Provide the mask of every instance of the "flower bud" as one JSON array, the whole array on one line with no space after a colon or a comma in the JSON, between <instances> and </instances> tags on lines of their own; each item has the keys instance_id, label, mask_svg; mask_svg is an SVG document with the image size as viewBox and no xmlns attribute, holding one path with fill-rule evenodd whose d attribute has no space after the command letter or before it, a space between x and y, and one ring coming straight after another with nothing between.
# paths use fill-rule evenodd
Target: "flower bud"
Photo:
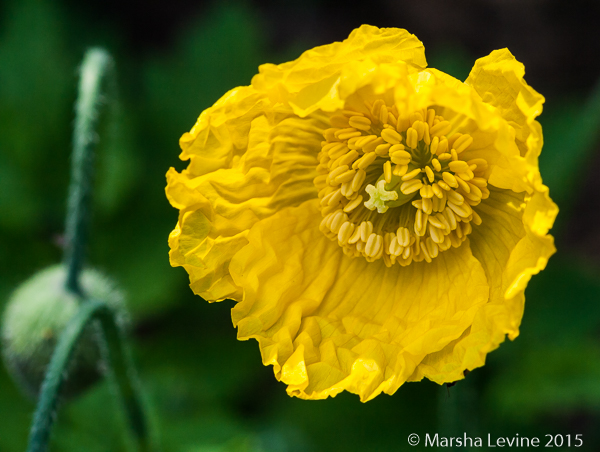
<instances>
[{"instance_id":1,"label":"flower bud","mask_svg":"<svg viewBox=\"0 0 600 452\"><path fill-rule=\"evenodd\" d=\"M37 397L56 344L64 328L75 314L83 301L65 288L67 270L64 265L56 265L39 272L30 278L14 291L8 302L3 316L1 333L3 354L7 368L15 380L24 391L33 398ZM62 396L71 397L82 392L101 377L103 368L100 349L97 342L95 325L89 324L76 345L67 371L67 375L62 391ZM86 297L102 300L119 313L120 323L124 318L123 296L112 281L95 270L87 269L81 272L81 287Z\"/></svg>"}]
</instances>

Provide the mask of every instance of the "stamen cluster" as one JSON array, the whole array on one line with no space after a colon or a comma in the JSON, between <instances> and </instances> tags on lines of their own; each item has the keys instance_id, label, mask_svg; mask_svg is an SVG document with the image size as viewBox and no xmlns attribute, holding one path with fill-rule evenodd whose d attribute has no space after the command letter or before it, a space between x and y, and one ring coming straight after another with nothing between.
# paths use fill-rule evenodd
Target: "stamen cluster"
<instances>
[{"instance_id":1,"label":"stamen cluster","mask_svg":"<svg viewBox=\"0 0 600 452\"><path fill-rule=\"evenodd\" d=\"M397 262L403 266L424 260L429 262L441 252L460 245L472 231L471 223L481 225L481 218L472 208L489 196L485 174L488 165L485 159L477 158L466 161L460 155L473 144L473 136L456 132L447 137L453 128L452 124L436 113L435 106L403 115L396 105L389 106L380 98L371 104L367 103L365 113L352 110L342 110L330 118L331 128L325 130L317 168L318 175L314 182L319 192L320 206L323 219L319 229L343 248L345 253L352 256L363 255L369 262L382 258L388 267Z\"/></svg>"}]
</instances>

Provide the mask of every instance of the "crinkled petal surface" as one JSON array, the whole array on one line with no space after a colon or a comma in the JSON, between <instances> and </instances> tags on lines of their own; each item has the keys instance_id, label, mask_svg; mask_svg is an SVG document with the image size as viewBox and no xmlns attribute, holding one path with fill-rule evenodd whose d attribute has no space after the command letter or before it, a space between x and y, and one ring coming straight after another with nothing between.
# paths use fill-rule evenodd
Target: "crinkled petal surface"
<instances>
[{"instance_id":1,"label":"crinkled petal surface","mask_svg":"<svg viewBox=\"0 0 600 452\"><path fill-rule=\"evenodd\" d=\"M403 383L427 378L440 384L464 378L464 371L484 365L487 353L497 348L507 335L512 340L518 335L524 308L524 291L531 276L542 270L555 250L552 237L548 234L558 211L542 181L537 164L543 142L541 126L535 119L541 112L544 98L524 82L524 67L504 48L478 60L465 83L434 69L427 69L422 42L404 30L361 26L346 41L310 49L292 63L262 65L250 86L235 88L201 114L195 126L181 138L181 158L191 162L181 174L171 168L168 173L167 198L180 211L178 224L169 237L171 264L187 269L193 291L209 301L235 299L232 317L240 340L257 339L264 364L273 366L276 378L287 385L288 394L306 399L322 399L349 390L365 402L383 392L393 394ZM469 133L473 139L461 159L484 159L489 165L485 175L490 196L472 207L481 220L461 245L440 253L434 260L387 267L382 259L370 262L362 257L348 257L337 242L320 231L322 219L315 183L324 131L331 127L330 119L344 109L367 112L375 98L411 112L431 106L451 124L451 132Z\"/></svg>"},{"instance_id":2,"label":"crinkled petal surface","mask_svg":"<svg viewBox=\"0 0 600 452\"><path fill-rule=\"evenodd\" d=\"M171 264L184 266L190 275L192 289L207 300L218 300L241 297L240 289L231 280L228 269L230 259L246 242L245 238L250 228L257 222L272 215L284 206L295 205L316 196L313 181L325 118L318 115L302 120L284 109L273 109L268 100L251 88L247 87L234 90L227 94L214 106L203 113L190 133L181 138L182 158L191 160L189 167L180 174L171 168L167 175L167 196L173 206L180 210L178 226L169 236Z\"/></svg>"},{"instance_id":3,"label":"crinkled petal surface","mask_svg":"<svg viewBox=\"0 0 600 452\"><path fill-rule=\"evenodd\" d=\"M317 229L321 218L315 201L309 201L296 208L285 209L272 217L255 225L248 236L249 243L232 259L231 270L234 281L244 289L244 299L233 308L233 318L240 339L256 338L260 343L264 364L272 364L277 378L288 384L288 393L304 398L324 398L346 390L358 394L364 402L382 392L393 393L409 376L425 356L440 350L463 333L472 322L477 310L488 301L489 289L483 269L468 247L462 247L429 264L422 262L402 268L387 268L382 261L370 263L365 260L345 256L338 244L329 240Z\"/></svg>"}]
</instances>

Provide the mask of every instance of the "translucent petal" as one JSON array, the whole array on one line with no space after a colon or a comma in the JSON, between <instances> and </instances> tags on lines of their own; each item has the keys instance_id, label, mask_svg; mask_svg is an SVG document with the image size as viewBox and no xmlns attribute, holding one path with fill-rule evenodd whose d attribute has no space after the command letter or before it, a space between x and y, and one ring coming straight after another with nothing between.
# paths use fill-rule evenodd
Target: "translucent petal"
<instances>
[{"instance_id":1,"label":"translucent petal","mask_svg":"<svg viewBox=\"0 0 600 452\"><path fill-rule=\"evenodd\" d=\"M345 389L359 395L364 402L383 392L392 393L405 382L424 357L440 350L463 333L470 325L477 311L487 301L489 290L482 267L466 246L443 253L431 263L414 263L406 267L395 266L388 268L380 261L370 263L363 259L346 257L339 246L325 237L317 228L321 218L315 199L295 208L284 209L276 215L255 224L248 236L249 243L232 259L230 270L235 283L244 290L244 298L232 311L233 322L238 328L238 339L256 338L259 342L264 365L273 365L276 377L288 385L288 393L302 398L317 399L333 396Z\"/></svg>"},{"instance_id":2,"label":"translucent petal","mask_svg":"<svg viewBox=\"0 0 600 452\"><path fill-rule=\"evenodd\" d=\"M212 301L227 298L239 298L241 294L229 276L228 267L229 260L246 242L245 236L254 223L273 214L283 207L296 205L317 195L313 180L316 176L317 159L323 130L327 124L324 116L314 115L309 119L301 120L289 112L274 109L261 97L246 88L228 94L213 107L202 114L192 132L182 137L182 157L192 159L189 167L180 174L171 168L167 175L167 196L172 205L180 210L178 225L170 236L171 264L184 266L190 275L191 286L194 292Z\"/></svg>"},{"instance_id":3,"label":"translucent petal","mask_svg":"<svg viewBox=\"0 0 600 452\"><path fill-rule=\"evenodd\" d=\"M377 64L403 62L415 68L425 68L426 64L423 45L416 37L405 30L393 28L380 28L364 25L352 32L347 40L314 48L305 52L296 60L279 65L267 64L260 66L259 73L252 79L252 84L258 91L266 93L274 102L290 103L298 115L305 116L320 108L319 102L328 98L335 102L338 96L336 87L339 82L341 70L349 63L369 60ZM344 102L338 101L338 107L342 106Z\"/></svg>"},{"instance_id":4,"label":"translucent petal","mask_svg":"<svg viewBox=\"0 0 600 452\"><path fill-rule=\"evenodd\" d=\"M482 219L482 224L474 228L470 238L470 245L474 256L481 262L490 286L490 301L479 309L471 326L460 339L449 344L441 351L425 358L409 380L414 381L426 377L439 383L449 382L463 378L463 372L484 365L486 354L498 347L507 335L511 340L517 337L524 308L524 290L531 276L544 268L549 258L555 251L552 237L547 234L547 226L552 223L556 214L556 207L542 192L530 197L523 193L517 194L508 190L491 189L490 198L476 208Z\"/></svg>"}]
</instances>

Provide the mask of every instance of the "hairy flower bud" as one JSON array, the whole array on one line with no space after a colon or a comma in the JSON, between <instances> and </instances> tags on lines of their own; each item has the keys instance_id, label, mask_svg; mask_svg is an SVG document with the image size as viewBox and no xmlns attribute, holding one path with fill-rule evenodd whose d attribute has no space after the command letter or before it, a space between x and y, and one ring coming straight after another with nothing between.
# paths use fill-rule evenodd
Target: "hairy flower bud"
<instances>
[{"instance_id":1,"label":"hairy flower bud","mask_svg":"<svg viewBox=\"0 0 600 452\"><path fill-rule=\"evenodd\" d=\"M56 265L37 273L14 291L8 303L2 319L2 345L5 362L10 373L22 389L31 397L37 397L56 344L64 328L76 313L82 300L65 288L67 271L63 265ZM63 388L63 396L72 397L84 391L102 375L101 353L96 340L94 325L89 325L76 347L68 369L67 379ZM121 322L124 317L123 296L112 281L95 270L87 269L81 273L81 287L87 297L102 300L120 313Z\"/></svg>"}]
</instances>

